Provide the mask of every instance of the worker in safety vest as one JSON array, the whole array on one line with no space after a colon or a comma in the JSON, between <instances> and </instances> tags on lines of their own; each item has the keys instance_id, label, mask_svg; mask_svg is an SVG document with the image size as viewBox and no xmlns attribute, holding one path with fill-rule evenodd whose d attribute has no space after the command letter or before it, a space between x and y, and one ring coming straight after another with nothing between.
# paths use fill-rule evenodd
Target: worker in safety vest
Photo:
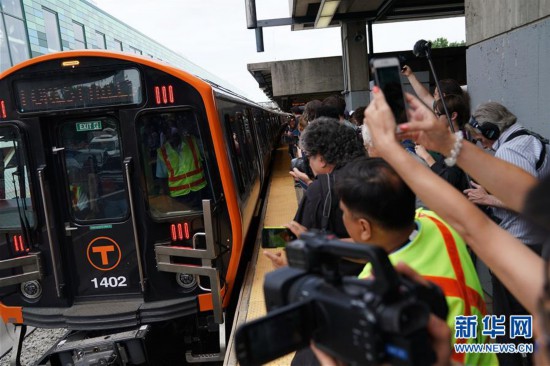
<instances>
[{"instance_id":1,"label":"worker in safety vest","mask_svg":"<svg viewBox=\"0 0 550 366\"><path fill-rule=\"evenodd\" d=\"M384 160L375 158L361 158L346 165L336 187L340 200L344 223L352 239L359 243L367 243L379 246L386 250L392 263L404 262L425 278L441 287L445 295L449 309L447 323L451 329L453 343L472 343L481 344L489 342L488 338L482 334L483 316L488 315L482 289L477 274L463 240L455 231L432 212L420 209L415 212L415 195L396 173ZM452 360L467 365L498 365L497 355L490 353L455 353L453 348ZM467 329L461 327L460 320L475 316L477 323ZM368 263L359 278L370 277L372 267Z\"/></svg>"},{"instance_id":2,"label":"worker in safety vest","mask_svg":"<svg viewBox=\"0 0 550 366\"><path fill-rule=\"evenodd\" d=\"M169 138L157 151L157 163L156 176L159 178L167 178L169 194L172 198L179 200L192 206L200 206L201 195L199 191L207 185L202 165L200 151L194 136L187 136L183 138L177 129L172 127Z\"/></svg>"}]
</instances>

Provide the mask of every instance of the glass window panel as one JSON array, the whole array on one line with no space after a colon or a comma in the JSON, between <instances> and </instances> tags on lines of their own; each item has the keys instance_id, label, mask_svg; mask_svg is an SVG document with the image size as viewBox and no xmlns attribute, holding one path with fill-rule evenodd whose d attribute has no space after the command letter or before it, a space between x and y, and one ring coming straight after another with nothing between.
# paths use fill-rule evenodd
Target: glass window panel
<instances>
[{"instance_id":1,"label":"glass window panel","mask_svg":"<svg viewBox=\"0 0 550 366\"><path fill-rule=\"evenodd\" d=\"M121 145L118 124L112 118L98 118L93 120L83 120L66 122L62 125L61 132L62 143L65 148L65 166L67 173L67 197L69 201L73 217L78 221L90 221L110 219L121 220L128 216L128 203L122 165ZM83 125L88 126L93 126L93 128L82 128Z\"/></svg>"},{"instance_id":2,"label":"glass window panel","mask_svg":"<svg viewBox=\"0 0 550 366\"><path fill-rule=\"evenodd\" d=\"M29 182L29 170L25 146L17 129L11 126L2 126L0 129L0 229L20 229L22 222L28 222L29 226L34 226L35 220L31 197L31 192Z\"/></svg>"},{"instance_id":3,"label":"glass window panel","mask_svg":"<svg viewBox=\"0 0 550 366\"><path fill-rule=\"evenodd\" d=\"M84 28L85 27L81 24L76 22L73 22L73 28L75 43L75 49L85 49L86 47Z\"/></svg>"},{"instance_id":4,"label":"glass window panel","mask_svg":"<svg viewBox=\"0 0 550 366\"><path fill-rule=\"evenodd\" d=\"M188 214L202 209L201 203L202 199L212 198L212 192L207 167L204 160L205 155L195 115L190 111L180 111L176 112L152 113L142 115L138 121L138 125L141 162L146 180L148 198L151 215L156 218L163 218Z\"/></svg>"},{"instance_id":5,"label":"glass window panel","mask_svg":"<svg viewBox=\"0 0 550 366\"><path fill-rule=\"evenodd\" d=\"M1 15L0 18L0 72L5 70L11 66L10 56L9 55L7 38L3 21Z\"/></svg>"},{"instance_id":6,"label":"glass window panel","mask_svg":"<svg viewBox=\"0 0 550 366\"><path fill-rule=\"evenodd\" d=\"M2 11L5 13L21 18L23 17L22 13L22 9L20 0L1 0L0 2L2 6Z\"/></svg>"},{"instance_id":7,"label":"glass window panel","mask_svg":"<svg viewBox=\"0 0 550 366\"><path fill-rule=\"evenodd\" d=\"M105 34L104 34L100 32L96 31L96 47L99 49L106 49L106 41Z\"/></svg>"},{"instance_id":8,"label":"glass window panel","mask_svg":"<svg viewBox=\"0 0 550 366\"><path fill-rule=\"evenodd\" d=\"M29 57L29 51L26 34L24 26L23 21L6 15L5 18L8 37L8 43L11 53L11 58L14 65L23 61L27 60Z\"/></svg>"},{"instance_id":9,"label":"glass window panel","mask_svg":"<svg viewBox=\"0 0 550 366\"><path fill-rule=\"evenodd\" d=\"M116 39L114 40L115 44L116 49L115 47L115 49L119 51L123 51L123 46L121 41Z\"/></svg>"},{"instance_id":10,"label":"glass window panel","mask_svg":"<svg viewBox=\"0 0 550 366\"><path fill-rule=\"evenodd\" d=\"M59 51L61 50L61 43L59 31L59 26L57 14L47 9L43 9L44 18L46 34L47 45L50 52Z\"/></svg>"}]
</instances>

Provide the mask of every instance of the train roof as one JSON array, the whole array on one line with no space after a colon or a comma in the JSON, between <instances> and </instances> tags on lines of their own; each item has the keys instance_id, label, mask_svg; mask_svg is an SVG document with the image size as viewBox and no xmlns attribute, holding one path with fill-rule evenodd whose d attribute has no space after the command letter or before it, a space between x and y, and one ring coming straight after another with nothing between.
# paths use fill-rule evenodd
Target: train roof
<instances>
[{"instance_id":1,"label":"train roof","mask_svg":"<svg viewBox=\"0 0 550 366\"><path fill-rule=\"evenodd\" d=\"M199 75L193 74L185 70L178 68L163 61L153 59L139 55L131 54L117 51L103 50L74 50L70 51L63 51L48 54L29 59L14 66L0 73L0 81L12 74L34 65L44 62L55 60L67 60L85 57L100 57L118 59L137 63L155 68L179 78L192 85L204 94L211 95L215 92L219 95L227 96L255 107L274 112L266 108L232 90L213 81L204 78Z\"/></svg>"}]
</instances>

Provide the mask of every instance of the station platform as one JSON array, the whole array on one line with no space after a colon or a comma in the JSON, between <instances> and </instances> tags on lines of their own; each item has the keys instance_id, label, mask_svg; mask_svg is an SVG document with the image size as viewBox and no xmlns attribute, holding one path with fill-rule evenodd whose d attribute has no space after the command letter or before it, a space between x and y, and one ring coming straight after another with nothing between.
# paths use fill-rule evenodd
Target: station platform
<instances>
[{"instance_id":1,"label":"station platform","mask_svg":"<svg viewBox=\"0 0 550 366\"><path fill-rule=\"evenodd\" d=\"M244 323L260 317L266 314L263 289L264 275L274 269L272 263L263 253L263 251L282 252L284 248L261 248L261 228L269 226L280 226L292 220L298 207L298 203L294 185L294 180L289 174L290 159L287 146L283 146L275 150L271 176L262 215L262 223L259 228L252 257L246 272L231 332L231 336L227 345L227 350L224 365L231 366L238 365L235 349L234 340L235 329ZM285 366L290 365L293 353L266 364L270 366Z\"/></svg>"}]
</instances>

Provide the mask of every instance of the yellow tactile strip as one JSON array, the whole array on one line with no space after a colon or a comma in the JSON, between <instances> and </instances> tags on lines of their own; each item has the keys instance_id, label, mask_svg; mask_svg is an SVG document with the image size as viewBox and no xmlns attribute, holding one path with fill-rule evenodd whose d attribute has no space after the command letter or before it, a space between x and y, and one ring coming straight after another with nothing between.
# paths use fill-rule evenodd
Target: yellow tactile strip
<instances>
[{"instance_id":1,"label":"yellow tactile strip","mask_svg":"<svg viewBox=\"0 0 550 366\"><path fill-rule=\"evenodd\" d=\"M275 151L272 174L267 199L267 206L264 219L264 226L280 226L292 220L297 209L297 203L294 188L294 180L289 174L290 158L286 146ZM264 275L274 269L272 263L262 254L263 250L275 252L282 252L283 248L269 249L258 248L255 264L254 277L252 287L247 316L247 321L260 317L266 314L263 289ZM290 365L293 355L291 354L268 363L271 366L283 366ZM255 244L261 247L261 240Z\"/></svg>"}]
</instances>

